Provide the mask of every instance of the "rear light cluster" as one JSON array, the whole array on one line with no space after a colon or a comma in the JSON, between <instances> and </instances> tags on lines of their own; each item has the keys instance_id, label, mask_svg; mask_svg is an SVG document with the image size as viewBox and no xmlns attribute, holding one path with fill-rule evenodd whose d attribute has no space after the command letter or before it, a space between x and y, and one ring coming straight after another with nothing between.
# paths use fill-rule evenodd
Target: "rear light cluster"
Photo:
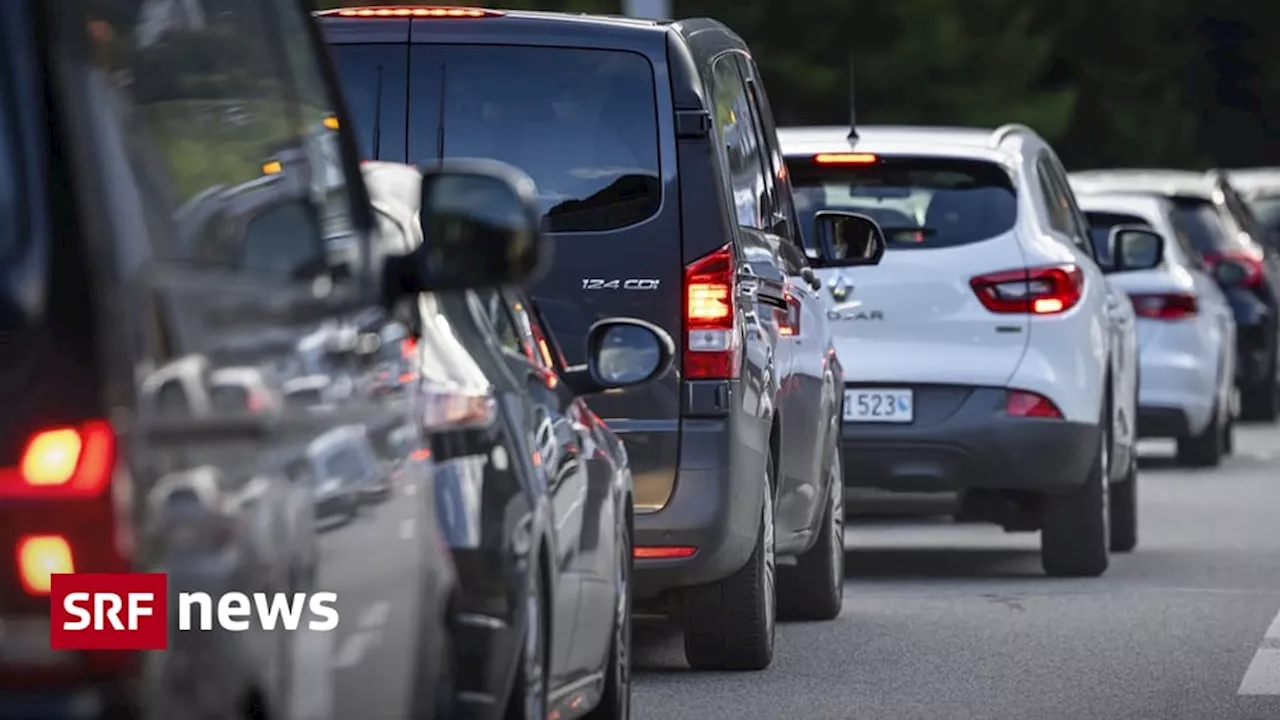
<instances>
[{"instance_id":1,"label":"rear light cluster","mask_svg":"<svg viewBox=\"0 0 1280 720\"><path fill-rule=\"evenodd\" d=\"M25 445L17 467L0 469L0 499L82 500L102 498L109 484L115 460L116 442L113 429L105 421L90 421L79 425L51 428L34 434ZM52 574L75 572L72 546L65 535L52 532L21 535L17 540L14 557L23 589L31 595L48 595Z\"/></svg>"},{"instance_id":2,"label":"rear light cluster","mask_svg":"<svg viewBox=\"0 0 1280 720\"><path fill-rule=\"evenodd\" d=\"M1077 304L1083 293L1084 277L1079 267L1070 264L1066 265L1012 270L973 277L970 282L971 287L983 305L992 313L1007 314L1027 313L1040 315L1061 313L1069 310Z\"/></svg>"},{"instance_id":3,"label":"rear light cluster","mask_svg":"<svg viewBox=\"0 0 1280 720\"><path fill-rule=\"evenodd\" d=\"M1257 287L1263 284L1265 275L1265 270L1262 258L1248 253L1238 252L1212 253L1202 255L1210 272L1216 264L1222 261L1232 261L1240 264L1245 268L1246 274L1241 284L1246 287Z\"/></svg>"},{"instance_id":4,"label":"rear light cluster","mask_svg":"<svg viewBox=\"0 0 1280 720\"><path fill-rule=\"evenodd\" d=\"M1064 417L1058 407L1050 400L1042 395L1033 392L1022 390L1012 390L1007 393L1006 410L1007 415L1014 417L1056 419L1060 419Z\"/></svg>"},{"instance_id":5,"label":"rear light cluster","mask_svg":"<svg viewBox=\"0 0 1280 720\"><path fill-rule=\"evenodd\" d=\"M690 263L684 270L685 305L684 310L685 338L683 360L684 378L694 380L719 379L733 379L739 376L740 343L737 322L735 287L736 270L731 245L725 245L712 253Z\"/></svg>"},{"instance_id":6,"label":"rear light cluster","mask_svg":"<svg viewBox=\"0 0 1280 720\"><path fill-rule=\"evenodd\" d=\"M1131 294L1130 298L1137 316L1144 318L1163 320L1177 320L1196 316L1198 312L1198 302L1195 295L1180 293L1171 293L1165 294L1154 293L1150 294Z\"/></svg>"}]
</instances>

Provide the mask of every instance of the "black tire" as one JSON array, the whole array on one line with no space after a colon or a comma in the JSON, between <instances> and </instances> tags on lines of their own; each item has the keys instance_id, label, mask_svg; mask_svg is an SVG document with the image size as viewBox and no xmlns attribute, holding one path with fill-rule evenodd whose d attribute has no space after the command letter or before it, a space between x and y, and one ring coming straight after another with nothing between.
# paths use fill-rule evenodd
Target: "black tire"
<instances>
[{"instance_id":1,"label":"black tire","mask_svg":"<svg viewBox=\"0 0 1280 720\"><path fill-rule=\"evenodd\" d=\"M632 549L630 528L628 522L622 522L622 534L618 540L619 551L618 584L619 595L614 618L614 635L611 642L608 664L603 670L607 673L605 690L599 704L586 715L587 720L629 720L631 716L631 651L632 643L631 590Z\"/></svg>"},{"instance_id":2,"label":"black tire","mask_svg":"<svg viewBox=\"0 0 1280 720\"><path fill-rule=\"evenodd\" d=\"M1124 477L1111 485L1109 496L1110 528L1110 552L1115 553L1128 553L1136 547L1138 538L1138 513L1137 500L1138 466L1136 451L1130 454L1129 466Z\"/></svg>"},{"instance_id":3,"label":"black tire","mask_svg":"<svg viewBox=\"0 0 1280 720\"><path fill-rule=\"evenodd\" d=\"M511 689L505 715L508 720L544 720L547 716L547 611L544 600L544 586L540 567L536 565L531 569L525 600L525 631L520 654L516 678Z\"/></svg>"},{"instance_id":4,"label":"black tire","mask_svg":"<svg viewBox=\"0 0 1280 720\"><path fill-rule=\"evenodd\" d=\"M1234 454L1234 435L1236 428L1234 415L1229 413L1226 422L1226 427L1224 431L1223 455L1230 456Z\"/></svg>"},{"instance_id":5,"label":"black tire","mask_svg":"<svg viewBox=\"0 0 1280 720\"><path fill-rule=\"evenodd\" d=\"M779 579L778 610L781 617L791 620L827 621L839 617L843 603L844 577L844 482L839 448L837 448L828 470L830 487L818 539L812 547L797 559L796 566L778 568Z\"/></svg>"},{"instance_id":6,"label":"black tire","mask_svg":"<svg viewBox=\"0 0 1280 720\"><path fill-rule=\"evenodd\" d=\"M764 499L756 546L745 565L732 575L718 582L686 590L683 637L686 660L694 670L753 671L766 669L773 659L776 624L776 560L774 543L773 478L773 458L769 457L766 467Z\"/></svg>"},{"instance_id":7,"label":"black tire","mask_svg":"<svg viewBox=\"0 0 1280 720\"><path fill-rule=\"evenodd\" d=\"M1177 443L1176 461L1179 465L1190 467L1217 467L1225 451L1227 427L1223 420L1221 409L1215 406L1210 422L1199 434L1188 438L1178 438Z\"/></svg>"},{"instance_id":8,"label":"black tire","mask_svg":"<svg viewBox=\"0 0 1280 720\"><path fill-rule=\"evenodd\" d=\"M1108 466L1111 448L1111 416L1109 403L1100 420L1099 446L1083 484L1069 493L1046 495L1042 498L1041 519L1041 560L1044 571L1051 577L1096 577L1105 573L1109 564L1109 527L1110 523Z\"/></svg>"},{"instance_id":9,"label":"black tire","mask_svg":"<svg viewBox=\"0 0 1280 720\"><path fill-rule=\"evenodd\" d=\"M1275 380L1271 380L1241 388L1241 418L1248 421L1261 422L1274 422L1280 414L1280 393Z\"/></svg>"}]
</instances>

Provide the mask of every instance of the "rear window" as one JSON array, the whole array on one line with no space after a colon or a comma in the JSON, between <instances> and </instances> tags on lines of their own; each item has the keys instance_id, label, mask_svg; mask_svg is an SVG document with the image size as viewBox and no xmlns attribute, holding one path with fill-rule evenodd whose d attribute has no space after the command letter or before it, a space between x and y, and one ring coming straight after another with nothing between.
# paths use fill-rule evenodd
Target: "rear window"
<instances>
[{"instance_id":1,"label":"rear window","mask_svg":"<svg viewBox=\"0 0 1280 720\"><path fill-rule=\"evenodd\" d=\"M356 481L364 477L368 471L364 457L353 447L345 446L328 457L325 462L326 477L337 478L346 481Z\"/></svg>"},{"instance_id":2,"label":"rear window","mask_svg":"<svg viewBox=\"0 0 1280 720\"><path fill-rule=\"evenodd\" d=\"M1095 253L1100 261L1104 263L1110 263L1110 255L1108 241L1111 228L1120 225L1136 225L1151 228L1150 223L1139 216L1119 213L1093 212L1085 212L1086 217L1089 224L1089 230Z\"/></svg>"},{"instance_id":3,"label":"rear window","mask_svg":"<svg viewBox=\"0 0 1280 720\"><path fill-rule=\"evenodd\" d=\"M820 210L856 211L875 219L884 229L889 249L928 249L960 246L992 239L1013 229L1017 219L1016 195L1009 174L1000 166L983 161L924 158L882 158L880 163L869 165L823 166L803 161L790 161L796 209L807 244L811 244L814 216Z\"/></svg>"},{"instance_id":4,"label":"rear window","mask_svg":"<svg viewBox=\"0 0 1280 720\"><path fill-rule=\"evenodd\" d=\"M365 157L398 160L401 152L408 162L420 164L442 157L490 157L522 169L534 179L546 230L554 232L596 232L620 229L643 221L658 212L661 200L657 111L653 68L644 56L626 51L505 45L418 45L411 48L406 89L401 46L342 45L334 50ZM384 126L397 107L387 94L406 94L409 98L407 139L397 147L398 138Z\"/></svg>"},{"instance_id":5,"label":"rear window","mask_svg":"<svg viewBox=\"0 0 1280 720\"><path fill-rule=\"evenodd\" d=\"M1241 251L1247 249L1211 201L1198 198L1182 197L1172 197L1174 208L1172 215L1172 222L1189 240L1193 248L1201 254L1229 251Z\"/></svg>"},{"instance_id":6,"label":"rear window","mask_svg":"<svg viewBox=\"0 0 1280 720\"><path fill-rule=\"evenodd\" d=\"M1258 196L1248 201L1250 209L1262 225L1273 232L1280 231L1280 196Z\"/></svg>"}]
</instances>

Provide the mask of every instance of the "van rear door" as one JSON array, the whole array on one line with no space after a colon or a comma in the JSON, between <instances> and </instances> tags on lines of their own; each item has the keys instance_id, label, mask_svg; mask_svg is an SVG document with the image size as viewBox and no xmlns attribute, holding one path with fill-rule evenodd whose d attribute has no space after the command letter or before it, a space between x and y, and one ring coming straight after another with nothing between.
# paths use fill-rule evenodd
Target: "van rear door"
<instances>
[{"instance_id":1,"label":"van rear door","mask_svg":"<svg viewBox=\"0 0 1280 720\"><path fill-rule=\"evenodd\" d=\"M529 291L569 365L585 363L585 336L592 323L610 316L636 316L666 329L680 346L682 326L682 256L678 195L662 179L674 164L674 142L669 153L659 138L673 136L670 108L668 83L657 79L654 63L642 52L616 49L500 44L439 44L415 43L410 52L409 163L419 163L441 157L490 157L520 168L535 181L545 229L554 240L554 260L546 276ZM627 439L636 485L636 507L640 511L661 509L671 492L677 458L680 402L678 372L637 389L593 397L590 406Z\"/></svg>"}]
</instances>

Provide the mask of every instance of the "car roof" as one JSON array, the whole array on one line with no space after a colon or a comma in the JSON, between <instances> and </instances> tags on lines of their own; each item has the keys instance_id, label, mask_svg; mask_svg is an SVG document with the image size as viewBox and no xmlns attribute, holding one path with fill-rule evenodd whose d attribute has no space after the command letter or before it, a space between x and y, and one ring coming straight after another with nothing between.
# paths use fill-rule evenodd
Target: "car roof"
<instances>
[{"instance_id":1,"label":"car roof","mask_svg":"<svg viewBox=\"0 0 1280 720\"><path fill-rule=\"evenodd\" d=\"M1280 194L1280 167L1256 167L1228 170L1227 174L1231 183L1242 195L1251 196L1262 194Z\"/></svg>"},{"instance_id":2,"label":"car roof","mask_svg":"<svg viewBox=\"0 0 1280 720\"><path fill-rule=\"evenodd\" d=\"M873 125L858 125L858 138L849 138L850 126L829 126L783 127L778 129L778 138L784 155L791 157L837 152L865 152L874 154L928 156L999 161L1008 161L1020 147L1020 140L1015 139L1016 133L1009 135L1018 145L996 147L994 143L996 129L937 126Z\"/></svg>"},{"instance_id":3,"label":"car roof","mask_svg":"<svg viewBox=\"0 0 1280 720\"><path fill-rule=\"evenodd\" d=\"M1167 169L1110 169L1078 171L1068 174L1072 189L1079 193L1124 192L1150 193L1171 196L1187 196L1208 200L1213 198L1217 186L1213 176L1203 172Z\"/></svg>"},{"instance_id":4,"label":"car roof","mask_svg":"<svg viewBox=\"0 0 1280 720\"><path fill-rule=\"evenodd\" d=\"M1166 217L1169 202L1160 195L1145 193L1111 193L1077 193L1077 201L1082 211L1129 214L1141 217L1153 224L1159 223L1160 219Z\"/></svg>"}]
</instances>

